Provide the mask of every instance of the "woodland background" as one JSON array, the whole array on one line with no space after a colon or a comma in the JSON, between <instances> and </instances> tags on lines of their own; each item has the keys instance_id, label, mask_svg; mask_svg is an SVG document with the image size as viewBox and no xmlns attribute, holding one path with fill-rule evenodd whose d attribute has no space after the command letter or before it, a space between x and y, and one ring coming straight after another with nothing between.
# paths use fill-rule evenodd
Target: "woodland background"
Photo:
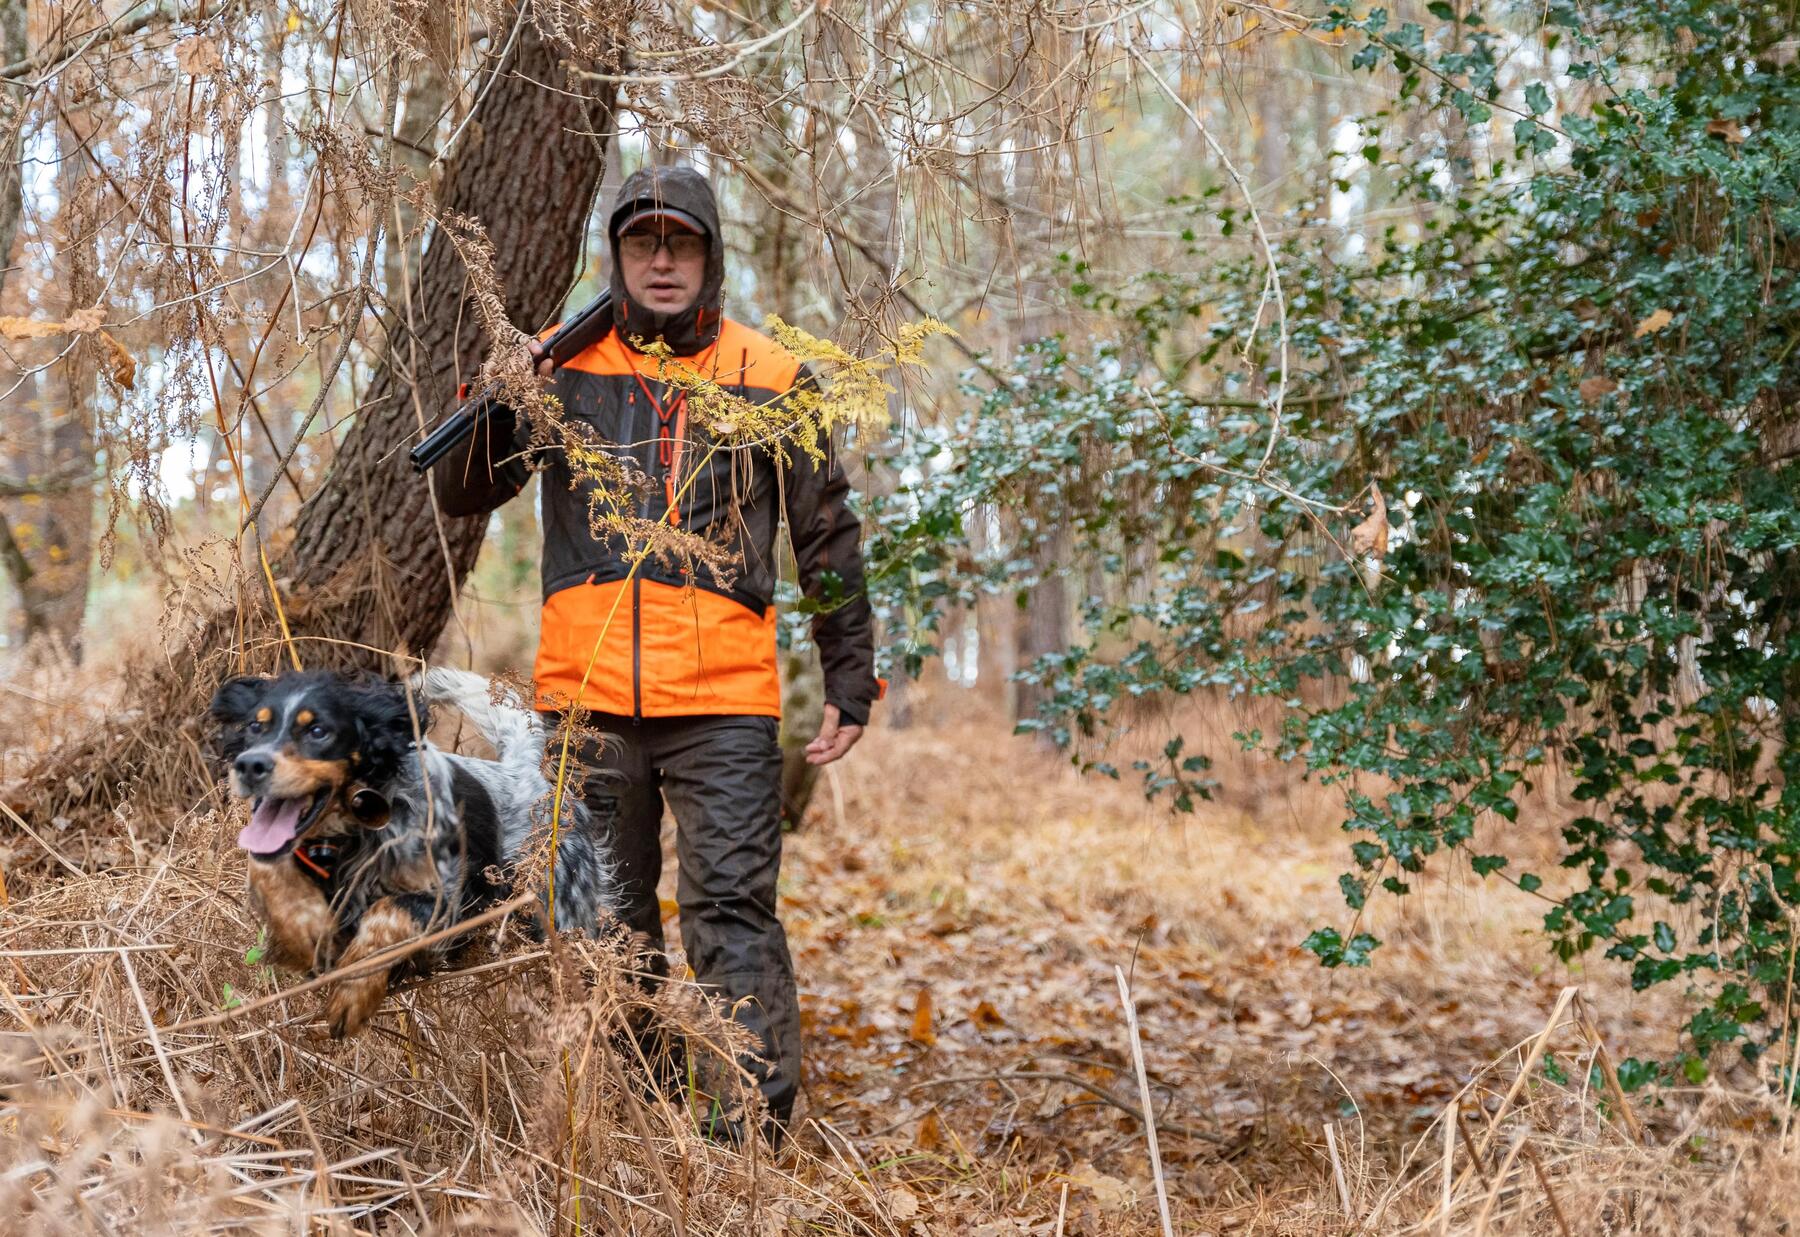
<instances>
[{"instance_id":1,"label":"woodland background","mask_svg":"<svg viewBox=\"0 0 1800 1237\"><path fill-rule=\"evenodd\" d=\"M1791 2L1388 4L894 2L0 3L0 787L0 1215L28 1230L1006 1233L1786 1231L1793 1218L1800 504L1796 502L1800 97ZM797 1137L780 1157L708 1146L678 1103L641 1101L603 1045L643 1000L586 950L502 944L392 1001L373 1034L347 1047L322 1038L313 1001L261 964L200 715L218 677L293 659L395 672L417 655L500 674L527 667L535 641L537 518L529 498L477 521L445 520L403 457L492 349L555 321L603 286L602 204L635 167L682 159L714 175L728 224L727 312L753 324L772 314L879 364L911 322L947 323L916 364L891 367L884 415L846 423L891 688L865 744L815 785L795 767L785 909L802 978L810 1059ZM803 743L819 708L800 601L788 597L787 731ZM704 1044L726 1033L694 994L672 989L653 1010Z\"/></svg>"}]
</instances>

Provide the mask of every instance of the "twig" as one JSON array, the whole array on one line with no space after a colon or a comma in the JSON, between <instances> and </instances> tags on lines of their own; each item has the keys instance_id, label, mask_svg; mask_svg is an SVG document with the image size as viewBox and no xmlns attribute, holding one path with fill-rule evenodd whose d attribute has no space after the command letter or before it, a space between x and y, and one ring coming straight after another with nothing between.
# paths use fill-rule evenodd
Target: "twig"
<instances>
[{"instance_id":1,"label":"twig","mask_svg":"<svg viewBox=\"0 0 1800 1237\"><path fill-rule=\"evenodd\" d=\"M1520 1071L1491 1119L1491 1124L1478 1149L1483 1156L1490 1149L1508 1109L1526 1084L1544 1052L1550 1038L1560 1023L1563 1013L1579 992L1579 987L1571 986L1563 988L1548 1020L1534 1042Z\"/></svg>"},{"instance_id":2,"label":"twig","mask_svg":"<svg viewBox=\"0 0 1800 1237\"><path fill-rule=\"evenodd\" d=\"M172 949L173 945L158 943L100 946L10 950L0 950L0 958L51 957L162 951Z\"/></svg>"},{"instance_id":3,"label":"twig","mask_svg":"<svg viewBox=\"0 0 1800 1237\"><path fill-rule=\"evenodd\" d=\"M1593 1019L1591 1009L1583 996L1576 998L1581 1027L1595 1049L1598 1063L1612 1100L1633 1141L1640 1144L1644 1143L1644 1132L1628 1101L1609 1053Z\"/></svg>"},{"instance_id":4,"label":"twig","mask_svg":"<svg viewBox=\"0 0 1800 1237\"><path fill-rule=\"evenodd\" d=\"M1480 1145L1472 1154L1473 1164L1457 1175L1455 1186L1460 1186L1470 1173L1476 1171L1501 1127L1502 1120L1512 1103L1529 1079L1544 1051L1550 1037L1560 1024L1563 1012L1579 992L1578 987L1571 986L1562 989L1551 1015L1544 1027L1534 1039L1523 1066L1500 1104L1490 1119L1490 1126ZM1455 1187L1446 1188L1443 1205L1447 1209ZM1448 1214L1442 1217L1443 1232L1448 1233ZM1453 1138L1453 1132L1447 1132L1446 1138Z\"/></svg>"},{"instance_id":5,"label":"twig","mask_svg":"<svg viewBox=\"0 0 1800 1237\"><path fill-rule=\"evenodd\" d=\"M288 468L320 410L330 397L338 374L355 343L361 321L371 301L373 270L385 228L385 216L379 211L375 213L354 296L354 308L346 312L340 320L342 334L338 349L321 377L319 389L307 413L294 433L288 448L277 464L276 471L247 513L242 517L238 533L240 537L254 524ZM384 113L391 119L394 112L390 99L384 105Z\"/></svg>"},{"instance_id":6,"label":"twig","mask_svg":"<svg viewBox=\"0 0 1800 1237\"><path fill-rule=\"evenodd\" d=\"M1151 1113L1151 1094L1142 1049L1137 1016L1128 981L1122 967L1115 966L1115 974L1124 1011L1132 1057L1145 1115ZM1143 1122L1157 1197L1163 1237L1174 1237L1166 1185L1159 1151L1155 1120L1147 1119Z\"/></svg>"},{"instance_id":7,"label":"twig","mask_svg":"<svg viewBox=\"0 0 1800 1237\"><path fill-rule=\"evenodd\" d=\"M1340 1201L1341 1210L1347 1221L1354 1221L1352 1205L1344 1171L1337 1145L1334 1122L1326 1122L1324 1126L1328 1153Z\"/></svg>"},{"instance_id":8,"label":"twig","mask_svg":"<svg viewBox=\"0 0 1800 1237\"><path fill-rule=\"evenodd\" d=\"M814 0L789 23L763 36L735 45L705 45L681 49L681 54L735 51L734 55L725 61L702 70L680 73L640 74L610 74L588 71L578 71L578 76L589 81L617 84L655 84L704 80L730 73L761 49L782 39L814 15L822 5Z\"/></svg>"},{"instance_id":9,"label":"twig","mask_svg":"<svg viewBox=\"0 0 1800 1237\"><path fill-rule=\"evenodd\" d=\"M1062 1083L1087 1092L1097 1099L1142 1123L1146 1118L1143 1110L1106 1088L1077 1075L1054 1071L1017 1070L1008 1072L955 1075L922 1080L910 1086L909 1091L930 1087L979 1082L991 1082L1003 1086L1014 1081L1036 1081ZM1216 1132L1158 1119L1156 1125L1159 1132L1216 1143L1227 1147L1235 1145L1238 1140Z\"/></svg>"},{"instance_id":10,"label":"twig","mask_svg":"<svg viewBox=\"0 0 1800 1237\"><path fill-rule=\"evenodd\" d=\"M1447 1106L1444 1118L1444 1134L1442 1158L1440 1237L1449 1237L1452 1209L1454 1155L1459 1118L1459 1101L1454 1096Z\"/></svg>"},{"instance_id":11,"label":"twig","mask_svg":"<svg viewBox=\"0 0 1800 1237\"><path fill-rule=\"evenodd\" d=\"M1555 1194L1534 1150L1528 1144L1524 1149L1524 1153L1544 1193L1558 1228L1563 1237L1572 1237L1572 1233L1563 1214Z\"/></svg>"},{"instance_id":12,"label":"twig","mask_svg":"<svg viewBox=\"0 0 1800 1237\"><path fill-rule=\"evenodd\" d=\"M4 801L0 801L0 812L2 812L29 835L66 869L79 878L85 878L89 875L70 861L34 830Z\"/></svg>"},{"instance_id":13,"label":"twig","mask_svg":"<svg viewBox=\"0 0 1800 1237\"><path fill-rule=\"evenodd\" d=\"M1516 1136L1510 1149L1476 1219L1474 1237L1484 1237L1490 1216L1505 1183L1521 1150L1525 1145L1528 1135L1528 1131L1520 1130Z\"/></svg>"},{"instance_id":14,"label":"twig","mask_svg":"<svg viewBox=\"0 0 1800 1237\"><path fill-rule=\"evenodd\" d=\"M99 1110L103 1114L120 1120L144 1122L153 1122L174 1120L190 1129L212 1134L225 1138L242 1140L266 1146L281 1154L293 1154L283 1150L281 1143L276 1139L204 1122L172 1118L165 1112L145 1112L119 1107L106 1107ZM9 1095L4 1102L7 1109L52 1113L63 1111L60 1105L32 1101Z\"/></svg>"},{"instance_id":15,"label":"twig","mask_svg":"<svg viewBox=\"0 0 1800 1237\"><path fill-rule=\"evenodd\" d=\"M332 983L383 969L416 952L497 921L535 899L535 895L529 892L521 894L478 915L435 932L399 944L301 983L245 1004L213 1014L176 1023L164 1030L168 1033L186 1031L220 1024Z\"/></svg>"},{"instance_id":16,"label":"twig","mask_svg":"<svg viewBox=\"0 0 1800 1237\"><path fill-rule=\"evenodd\" d=\"M1190 105L1178 95L1135 47L1127 48L1132 59L1192 123L1244 197L1247 213L1263 250L1268 270L1265 299L1271 295L1275 305L1278 336L1276 346L1279 368L1276 387L1268 406L1271 412L1270 436L1258 468L1259 473L1267 469L1279 439L1289 374L1289 334L1286 303L1275 252L1264 227L1251 190L1223 148Z\"/></svg>"},{"instance_id":17,"label":"twig","mask_svg":"<svg viewBox=\"0 0 1800 1237\"><path fill-rule=\"evenodd\" d=\"M686 1237L687 1232L681 1198L674 1189L660 1155L655 1148L638 1096L626 1078L622 1068L605 1035L598 1037L598 1045L609 1072L620 1091L635 1133L640 1141L661 1190L676 1237Z\"/></svg>"},{"instance_id":18,"label":"twig","mask_svg":"<svg viewBox=\"0 0 1800 1237\"><path fill-rule=\"evenodd\" d=\"M1069 1184L1066 1180L1062 1185L1054 1237L1063 1237L1066 1214L1066 1207L1069 1190Z\"/></svg>"},{"instance_id":19,"label":"twig","mask_svg":"<svg viewBox=\"0 0 1800 1237\"><path fill-rule=\"evenodd\" d=\"M41 480L17 480L0 476L0 498L14 498L73 492L78 485L93 485L97 479L91 473L78 471L57 474Z\"/></svg>"},{"instance_id":20,"label":"twig","mask_svg":"<svg viewBox=\"0 0 1800 1237\"><path fill-rule=\"evenodd\" d=\"M183 1122L189 1126L189 1132L197 1145L204 1141L199 1131L193 1127L194 1123L158 1033L155 1022L136 977L129 953L120 952L118 956L139 1010L170 1095Z\"/></svg>"},{"instance_id":21,"label":"twig","mask_svg":"<svg viewBox=\"0 0 1800 1237\"><path fill-rule=\"evenodd\" d=\"M64 66L83 55L97 44L138 33L165 16L159 7L124 24L118 24L125 14L138 5L132 5L113 20L79 36L87 40L72 51L55 70L26 85L28 90L34 91ZM0 66L0 81L13 82L34 70L46 67L69 50L70 40L64 40L23 59Z\"/></svg>"},{"instance_id":22,"label":"twig","mask_svg":"<svg viewBox=\"0 0 1800 1237\"><path fill-rule=\"evenodd\" d=\"M1484 1187L1492 1183L1483 1160L1477 1150L1473 1139L1468 1130L1468 1124L1460 1107L1456 1113L1457 1134L1461 1143Z\"/></svg>"},{"instance_id":23,"label":"twig","mask_svg":"<svg viewBox=\"0 0 1800 1237\"><path fill-rule=\"evenodd\" d=\"M443 165L455 150L462 135L481 108L493 86L500 79L520 33L530 20L529 3L521 3L515 18L513 26L488 78L469 110L434 157L433 164Z\"/></svg>"}]
</instances>

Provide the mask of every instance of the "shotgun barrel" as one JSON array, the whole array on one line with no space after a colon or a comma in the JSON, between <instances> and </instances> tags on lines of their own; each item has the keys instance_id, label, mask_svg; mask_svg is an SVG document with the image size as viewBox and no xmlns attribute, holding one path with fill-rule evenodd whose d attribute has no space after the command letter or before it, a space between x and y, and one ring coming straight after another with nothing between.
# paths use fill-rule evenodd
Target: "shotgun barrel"
<instances>
[{"instance_id":1,"label":"shotgun barrel","mask_svg":"<svg viewBox=\"0 0 1800 1237\"><path fill-rule=\"evenodd\" d=\"M497 388L488 387L463 402L408 454L415 473L424 473L456 447L473 435L480 422L502 405ZM557 369L605 337L612 327L612 294L609 288L562 324L544 343L545 355Z\"/></svg>"}]
</instances>

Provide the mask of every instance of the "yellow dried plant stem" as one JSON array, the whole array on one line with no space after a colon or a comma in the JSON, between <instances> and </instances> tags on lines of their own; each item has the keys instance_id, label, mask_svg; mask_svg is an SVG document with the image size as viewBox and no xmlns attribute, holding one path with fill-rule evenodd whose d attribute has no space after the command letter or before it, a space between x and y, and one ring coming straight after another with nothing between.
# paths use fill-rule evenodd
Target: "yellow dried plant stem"
<instances>
[{"instance_id":1,"label":"yellow dried plant stem","mask_svg":"<svg viewBox=\"0 0 1800 1237\"><path fill-rule=\"evenodd\" d=\"M548 864L547 909L550 932L556 931L554 893L555 865L567 779L569 751L574 728L572 718L565 717L559 754L557 775L554 787ZM571 706L579 709L600 650L627 589L622 587L618 592L597 636ZM715 441L691 472L669 505L664 521L676 512L697 478L721 445ZM641 554L634 559L622 584L630 585L646 555Z\"/></svg>"}]
</instances>

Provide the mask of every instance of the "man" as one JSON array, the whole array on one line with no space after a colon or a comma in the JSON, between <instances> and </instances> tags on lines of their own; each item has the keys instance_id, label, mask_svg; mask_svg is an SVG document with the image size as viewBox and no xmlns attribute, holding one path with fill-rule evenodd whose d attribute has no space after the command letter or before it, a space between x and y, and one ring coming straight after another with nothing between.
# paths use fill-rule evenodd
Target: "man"
<instances>
[{"instance_id":1,"label":"man","mask_svg":"<svg viewBox=\"0 0 1800 1237\"><path fill-rule=\"evenodd\" d=\"M777 401L808 376L792 355L721 313L724 262L715 197L706 179L690 166L640 170L622 185L608 227L613 261L614 331L554 373L552 388L568 420L582 422L649 481L635 513L724 544L735 561L727 579L703 565L648 558L632 574L622 541L590 534L588 481L578 483L562 450L545 451L542 497L544 603L535 674L542 709L574 700L593 712L590 723L619 741L588 761L605 769L586 794L599 820L614 822L628 926L648 937L661 961L660 824L665 800L676 818L680 923L690 966L764 1045L757 1079L776 1123L789 1120L800 1076L800 1029L791 959L776 910L779 861L780 697L772 600L777 573L776 525L785 514L802 589L822 606L812 625L825 677L824 722L805 754L814 765L836 761L858 740L878 691L856 518L846 509L847 483L828 440L822 465L794 446L784 464L757 447L709 452L705 429L688 422L684 397L655 379L660 364L637 347L660 339L689 365L756 403ZM529 475L521 457L529 429L506 412L433 471L441 502L451 515L484 514L519 492Z\"/></svg>"}]
</instances>

